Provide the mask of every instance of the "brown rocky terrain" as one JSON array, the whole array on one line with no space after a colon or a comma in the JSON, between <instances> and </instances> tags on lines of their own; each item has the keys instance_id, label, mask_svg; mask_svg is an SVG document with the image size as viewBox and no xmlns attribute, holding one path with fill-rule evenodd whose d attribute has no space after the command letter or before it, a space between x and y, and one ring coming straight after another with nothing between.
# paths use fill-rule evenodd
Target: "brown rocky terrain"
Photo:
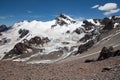
<instances>
[{"instance_id":1,"label":"brown rocky terrain","mask_svg":"<svg viewBox=\"0 0 120 80\"><path fill-rule=\"evenodd\" d=\"M80 59L63 63L59 63L45 64L28 64L21 62L4 61L0 61L0 80L120 80L120 57L118 56L116 57L112 57L105 60L94 62L88 63L84 63L80 61Z\"/></svg>"}]
</instances>

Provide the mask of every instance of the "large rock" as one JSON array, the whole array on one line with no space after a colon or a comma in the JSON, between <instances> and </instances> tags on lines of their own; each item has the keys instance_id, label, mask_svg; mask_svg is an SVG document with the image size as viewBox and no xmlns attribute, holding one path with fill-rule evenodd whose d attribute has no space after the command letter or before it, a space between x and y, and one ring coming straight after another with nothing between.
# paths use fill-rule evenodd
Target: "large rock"
<instances>
[{"instance_id":1,"label":"large rock","mask_svg":"<svg viewBox=\"0 0 120 80\"><path fill-rule=\"evenodd\" d=\"M98 60L103 60L109 58L111 54L109 53L110 51L106 48L108 47L103 47L98 58Z\"/></svg>"},{"instance_id":2,"label":"large rock","mask_svg":"<svg viewBox=\"0 0 120 80\"><path fill-rule=\"evenodd\" d=\"M103 60L108 58L111 57L120 56L120 50L116 50L115 52L112 46L108 48L107 47L103 47L97 60L100 61L98 60Z\"/></svg>"}]
</instances>

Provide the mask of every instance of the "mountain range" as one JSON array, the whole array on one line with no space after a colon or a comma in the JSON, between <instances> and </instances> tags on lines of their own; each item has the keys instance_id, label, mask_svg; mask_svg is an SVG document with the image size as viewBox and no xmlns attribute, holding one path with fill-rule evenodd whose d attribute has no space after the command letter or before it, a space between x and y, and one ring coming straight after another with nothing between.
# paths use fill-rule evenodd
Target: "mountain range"
<instances>
[{"instance_id":1,"label":"mountain range","mask_svg":"<svg viewBox=\"0 0 120 80\"><path fill-rule=\"evenodd\" d=\"M5 26L7 25L1 25L0 28L0 59L3 60L23 61L29 63L50 63L62 60L67 58L71 56L72 55L76 55L81 54L98 44L102 43L103 40L109 38L110 40L111 34L110 35L109 32L112 33L113 30L115 30L116 34L119 34L120 32L120 16L114 16L102 19L87 19L82 21L78 21L72 18L65 14L61 14L51 21L44 22L35 20L30 22L28 21L23 21L16 23L13 26L9 27ZM117 45L112 45L115 46Z\"/></svg>"}]
</instances>

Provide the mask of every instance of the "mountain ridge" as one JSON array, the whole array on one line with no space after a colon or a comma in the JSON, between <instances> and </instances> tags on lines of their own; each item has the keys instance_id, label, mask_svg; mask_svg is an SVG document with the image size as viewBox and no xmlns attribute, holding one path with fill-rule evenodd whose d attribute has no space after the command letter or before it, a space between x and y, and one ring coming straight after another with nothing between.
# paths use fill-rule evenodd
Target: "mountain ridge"
<instances>
[{"instance_id":1,"label":"mountain ridge","mask_svg":"<svg viewBox=\"0 0 120 80\"><path fill-rule=\"evenodd\" d=\"M21 22L17 23L14 24L11 29L4 33L5 32L2 32L2 36L0 36L2 39L0 44L1 44L0 48L3 53L0 55L2 56L1 59L11 59L21 61L39 62L41 63L42 61L45 62L57 61L65 58L72 54L78 54L82 52L83 52L91 47L97 42L99 41L101 32L102 31L110 30L120 25L120 20L119 16L114 16L110 18L98 19L90 19L82 21L76 21L68 16L63 14L61 14L53 20L51 21L45 22L37 21L35 20L30 22L26 21ZM37 58L37 56L41 57L42 55L55 54L59 53L56 55L57 59L56 58L44 60L40 59L36 60L33 58ZM28 55L26 56L28 57L24 57L24 54ZM88 47L84 48L84 46L86 46ZM4 48L2 47L6 47L6 49ZM82 48L79 47L83 46L82 47ZM17 47L18 44L18 49ZM92 45L90 46L87 45ZM29 44L29 48L28 46ZM19 57L20 55L21 57ZM118 24L115 24L116 23ZM29 54L26 54L27 53ZM22 56L21 55L22 53ZM22 58L23 57L25 58Z\"/></svg>"}]
</instances>

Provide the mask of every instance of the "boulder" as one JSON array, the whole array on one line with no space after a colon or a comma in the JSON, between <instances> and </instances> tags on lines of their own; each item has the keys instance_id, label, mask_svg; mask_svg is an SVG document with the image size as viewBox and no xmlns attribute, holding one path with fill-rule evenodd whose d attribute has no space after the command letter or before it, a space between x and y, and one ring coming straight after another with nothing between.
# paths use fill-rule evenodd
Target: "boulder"
<instances>
[{"instance_id":1,"label":"boulder","mask_svg":"<svg viewBox=\"0 0 120 80\"><path fill-rule=\"evenodd\" d=\"M116 50L115 52L112 46L108 48L107 47L103 47L97 60L100 61L98 60L103 60L108 58L111 57L120 56L120 50Z\"/></svg>"},{"instance_id":2,"label":"boulder","mask_svg":"<svg viewBox=\"0 0 120 80\"><path fill-rule=\"evenodd\" d=\"M108 51L107 47L103 47L98 58L98 60L103 60L109 58L110 54L109 53L109 49Z\"/></svg>"}]
</instances>

